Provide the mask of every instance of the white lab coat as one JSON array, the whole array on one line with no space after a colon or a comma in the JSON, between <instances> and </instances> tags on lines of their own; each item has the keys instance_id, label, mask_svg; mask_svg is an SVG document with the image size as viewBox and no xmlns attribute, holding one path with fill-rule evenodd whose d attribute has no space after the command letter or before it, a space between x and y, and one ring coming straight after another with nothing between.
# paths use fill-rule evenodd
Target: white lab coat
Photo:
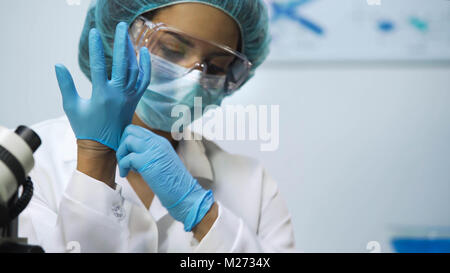
<instances>
[{"instance_id":1,"label":"white lab coat","mask_svg":"<svg viewBox=\"0 0 450 273\"><path fill-rule=\"evenodd\" d=\"M295 252L291 216L278 190L276 182L270 178L261 165L254 160L241 156L227 153L207 139L180 141L177 152L187 168L203 187L213 190L219 209L219 216L209 232L199 243L194 238L192 232L185 232L182 223L175 221L161 204L156 195L148 211L125 178L121 178L117 171L116 180L117 186L116 190L76 170L76 140L66 116L58 119L44 122L32 127L41 136L43 143L35 155L36 164L31 174L35 188L34 195L29 205L19 218L19 236L28 238L29 243L40 245L48 252L129 252Z\"/></svg>"}]
</instances>

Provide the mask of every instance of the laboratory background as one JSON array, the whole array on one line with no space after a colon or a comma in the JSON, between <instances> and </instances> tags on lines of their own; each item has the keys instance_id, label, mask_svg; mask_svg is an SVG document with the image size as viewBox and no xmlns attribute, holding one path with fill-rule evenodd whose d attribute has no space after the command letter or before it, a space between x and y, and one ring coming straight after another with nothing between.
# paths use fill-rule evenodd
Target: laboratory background
<instances>
[{"instance_id":1,"label":"laboratory background","mask_svg":"<svg viewBox=\"0 0 450 273\"><path fill-rule=\"evenodd\" d=\"M392 238L413 233L425 237L442 233L450 234L450 0L267 0L271 17L272 53L250 82L232 97L225 100L223 105L279 105L279 146L273 151L261 151L261 141L219 140L219 145L229 152L242 154L259 159L277 182L292 215L298 252L392 252ZM0 1L0 19L2 42L0 46L0 124L9 128L22 124L29 125L64 115L54 70L54 63L64 63L70 69L81 95L89 97L91 86L79 69L77 60L78 44L89 1L85 0Z\"/></svg>"}]
</instances>

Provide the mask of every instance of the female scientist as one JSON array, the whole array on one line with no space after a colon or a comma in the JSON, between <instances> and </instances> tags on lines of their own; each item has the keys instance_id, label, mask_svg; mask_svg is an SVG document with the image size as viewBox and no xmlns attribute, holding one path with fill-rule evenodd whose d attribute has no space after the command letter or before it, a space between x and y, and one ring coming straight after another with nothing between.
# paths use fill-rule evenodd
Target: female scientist
<instances>
[{"instance_id":1,"label":"female scientist","mask_svg":"<svg viewBox=\"0 0 450 273\"><path fill-rule=\"evenodd\" d=\"M41 245L48 252L80 251L85 252L282 252L295 251L291 217L274 181L255 160L227 153L210 141L184 138L176 141L173 125L180 119L172 117L171 112L175 105L185 105L194 110L194 97L201 97L203 110L209 105L220 105L223 99L239 89L251 76L267 55L269 41L267 12L261 0L199 0L195 1L143 0L99 0L93 2L88 12L79 47L79 61L82 70L92 82L92 95L89 100L79 97L70 73L63 65L56 65L56 73L63 100L66 117L41 123L34 127L43 140L43 145L36 155L36 166L31 175L35 183L35 194L29 206L20 217L20 236L28 238L30 243ZM183 125L189 124L192 120L189 115L182 115Z\"/></svg>"}]
</instances>

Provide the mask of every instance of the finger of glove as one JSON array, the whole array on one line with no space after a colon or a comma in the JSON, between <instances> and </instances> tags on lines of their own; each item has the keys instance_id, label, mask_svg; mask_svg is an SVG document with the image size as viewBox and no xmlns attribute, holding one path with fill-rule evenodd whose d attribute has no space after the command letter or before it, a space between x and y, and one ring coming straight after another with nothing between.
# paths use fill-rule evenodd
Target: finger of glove
<instances>
[{"instance_id":1,"label":"finger of glove","mask_svg":"<svg viewBox=\"0 0 450 273\"><path fill-rule=\"evenodd\" d=\"M127 78L127 71L128 67L127 52L128 27L126 23L121 22L117 25L116 29L114 43L113 59L112 76L111 80L116 84L120 86L125 86Z\"/></svg>"},{"instance_id":2,"label":"finger of glove","mask_svg":"<svg viewBox=\"0 0 450 273\"><path fill-rule=\"evenodd\" d=\"M133 153L129 153L131 154L128 154L120 160L118 162L119 172L121 177L126 177L130 171L130 170L135 169L136 169L134 166L134 162L137 156L137 155Z\"/></svg>"},{"instance_id":3,"label":"finger of glove","mask_svg":"<svg viewBox=\"0 0 450 273\"><path fill-rule=\"evenodd\" d=\"M117 148L116 156L118 161L119 161L126 156L131 153L140 153L144 151L145 151L145 143L143 143L142 139L139 138L133 135L129 135L124 138L122 136L122 139L118 149Z\"/></svg>"},{"instance_id":4,"label":"finger of glove","mask_svg":"<svg viewBox=\"0 0 450 273\"><path fill-rule=\"evenodd\" d=\"M67 68L63 65L62 64L58 64L56 65L55 66L55 70L58 83L62 96L64 109L66 109L70 106L75 105L79 97L72 77L70 73Z\"/></svg>"},{"instance_id":5,"label":"finger of glove","mask_svg":"<svg viewBox=\"0 0 450 273\"><path fill-rule=\"evenodd\" d=\"M128 65L128 81L126 89L127 90L138 91L135 89L138 78L139 72L139 68L137 63L136 54L133 44L128 34L127 41L127 45Z\"/></svg>"},{"instance_id":6,"label":"finger of glove","mask_svg":"<svg viewBox=\"0 0 450 273\"><path fill-rule=\"evenodd\" d=\"M132 124L126 127L124 131L123 138L125 138L130 135L136 136L137 138L147 140L153 138L159 137L154 133L140 126L139 126Z\"/></svg>"},{"instance_id":7,"label":"finger of glove","mask_svg":"<svg viewBox=\"0 0 450 273\"><path fill-rule=\"evenodd\" d=\"M89 37L89 50L90 62L91 78L93 86L100 86L104 85L107 79L107 75L105 61L104 50L103 45L100 34L97 29L93 28L90 32Z\"/></svg>"},{"instance_id":8,"label":"finger of glove","mask_svg":"<svg viewBox=\"0 0 450 273\"><path fill-rule=\"evenodd\" d=\"M139 78L137 84L137 91L139 95L143 95L143 94L147 89L150 83L151 79L151 58L149 52L147 48L143 47L140 51L140 71Z\"/></svg>"}]
</instances>

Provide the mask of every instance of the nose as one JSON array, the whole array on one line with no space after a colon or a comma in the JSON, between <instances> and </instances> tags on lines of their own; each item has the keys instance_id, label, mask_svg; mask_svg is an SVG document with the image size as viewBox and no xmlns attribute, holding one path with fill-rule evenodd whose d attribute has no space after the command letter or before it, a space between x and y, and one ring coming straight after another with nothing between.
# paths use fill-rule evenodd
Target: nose
<instances>
[{"instance_id":1,"label":"nose","mask_svg":"<svg viewBox=\"0 0 450 273\"><path fill-rule=\"evenodd\" d=\"M205 67L204 56L201 54L200 54L196 53L198 54L193 55L195 54L190 55L189 57L185 59L181 65L187 68L191 68L193 70L195 69L204 71L203 70L204 65Z\"/></svg>"},{"instance_id":2,"label":"nose","mask_svg":"<svg viewBox=\"0 0 450 273\"><path fill-rule=\"evenodd\" d=\"M196 63L194 67L193 66L193 70L198 70L202 72L205 72L207 69L207 64L204 62L200 63Z\"/></svg>"},{"instance_id":3,"label":"nose","mask_svg":"<svg viewBox=\"0 0 450 273\"><path fill-rule=\"evenodd\" d=\"M205 60L204 61L204 57L199 54L199 55L192 56L187 60L185 60L185 62L183 65L184 67L189 69L189 71L197 70L201 72L203 72L207 71L207 64Z\"/></svg>"}]
</instances>

